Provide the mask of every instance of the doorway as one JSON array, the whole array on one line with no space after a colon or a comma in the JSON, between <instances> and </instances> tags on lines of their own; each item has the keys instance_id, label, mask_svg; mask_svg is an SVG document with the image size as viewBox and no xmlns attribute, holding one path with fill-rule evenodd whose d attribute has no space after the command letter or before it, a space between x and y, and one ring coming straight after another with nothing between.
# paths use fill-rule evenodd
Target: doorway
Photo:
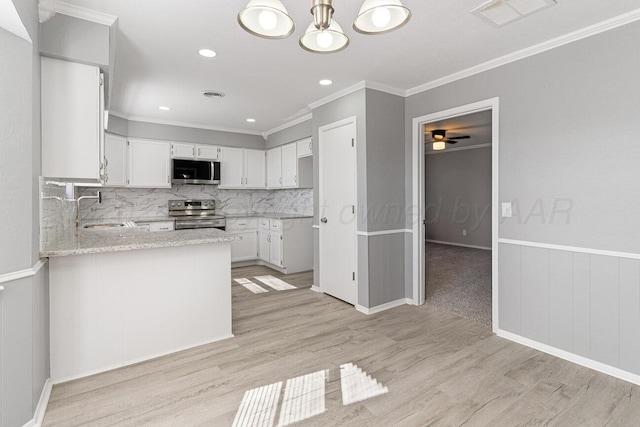
<instances>
[{"instance_id":1,"label":"doorway","mask_svg":"<svg viewBox=\"0 0 640 427\"><path fill-rule=\"evenodd\" d=\"M427 212L425 200L425 155L424 132L427 124L485 111L490 111L491 117L491 204L490 208L491 242L491 322L494 333L498 328L498 189L499 117L499 98L490 99L415 118L412 124L412 154L413 198L414 214L412 219L413 277L413 303L417 305L424 304L426 299L425 279L426 275L426 232Z\"/></svg>"},{"instance_id":2,"label":"doorway","mask_svg":"<svg viewBox=\"0 0 640 427\"><path fill-rule=\"evenodd\" d=\"M352 117L319 128L319 210L319 263L320 291L354 305L357 301L357 289L356 274L357 268L356 207L356 118Z\"/></svg>"},{"instance_id":3,"label":"doorway","mask_svg":"<svg viewBox=\"0 0 640 427\"><path fill-rule=\"evenodd\" d=\"M424 124L425 146L425 249L425 297L426 303L468 319L487 325L491 325L491 172L491 110L486 110Z\"/></svg>"}]
</instances>

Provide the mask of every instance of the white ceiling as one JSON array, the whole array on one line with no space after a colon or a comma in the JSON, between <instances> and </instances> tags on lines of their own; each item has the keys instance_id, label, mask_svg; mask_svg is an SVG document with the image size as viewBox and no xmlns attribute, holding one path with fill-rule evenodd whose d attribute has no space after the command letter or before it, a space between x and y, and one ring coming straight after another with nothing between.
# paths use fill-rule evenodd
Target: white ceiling
<instances>
[{"instance_id":1,"label":"white ceiling","mask_svg":"<svg viewBox=\"0 0 640 427\"><path fill-rule=\"evenodd\" d=\"M469 68L637 9L639 0L558 0L558 4L500 28L496 27L468 12L486 0L402 0L412 12L412 18L405 27L385 35L366 36L355 32L350 26L363 0L335 0L335 18L352 42L347 49L336 54L320 55L307 52L298 47L298 40L311 20L309 0L282 0L296 24L295 34L284 40L266 40L248 34L238 25L236 16L249 0L65 0L70 4L117 16L119 29L116 48L116 64L111 109L132 119L174 123L206 128L233 129L249 133L261 133L281 126L310 113L308 105L362 81L371 82L397 89L400 93ZM214 100L203 97L201 92L210 89L225 92L226 98ZM211 59L202 58L196 51L204 46L215 50L219 55ZM327 87L318 86L319 79L331 79L335 84ZM159 111L158 105L171 105L171 112ZM246 123L248 117L257 119L255 123Z\"/></svg>"}]
</instances>

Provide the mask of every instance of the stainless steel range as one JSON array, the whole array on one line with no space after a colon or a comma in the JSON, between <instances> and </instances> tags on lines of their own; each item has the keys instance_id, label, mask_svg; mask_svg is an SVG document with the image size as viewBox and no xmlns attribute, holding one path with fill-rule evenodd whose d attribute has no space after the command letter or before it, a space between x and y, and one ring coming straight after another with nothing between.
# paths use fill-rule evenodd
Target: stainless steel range
<instances>
[{"instance_id":1,"label":"stainless steel range","mask_svg":"<svg viewBox=\"0 0 640 427\"><path fill-rule=\"evenodd\" d=\"M216 228L224 230L226 225L226 221L223 215L215 215L215 201L212 199L192 199L190 200L169 200L169 216L175 218L175 229Z\"/></svg>"}]
</instances>

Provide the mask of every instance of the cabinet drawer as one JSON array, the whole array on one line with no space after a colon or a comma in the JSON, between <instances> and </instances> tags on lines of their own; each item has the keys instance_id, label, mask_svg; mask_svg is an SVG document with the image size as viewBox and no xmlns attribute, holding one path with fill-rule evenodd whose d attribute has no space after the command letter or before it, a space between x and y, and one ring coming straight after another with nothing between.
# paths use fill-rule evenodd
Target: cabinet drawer
<instances>
[{"instance_id":1,"label":"cabinet drawer","mask_svg":"<svg viewBox=\"0 0 640 427\"><path fill-rule=\"evenodd\" d=\"M271 220L270 223L270 230L276 232L280 233L282 230L282 221L280 220Z\"/></svg>"},{"instance_id":2,"label":"cabinet drawer","mask_svg":"<svg viewBox=\"0 0 640 427\"><path fill-rule=\"evenodd\" d=\"M226 231L240 231L250 229L258 229L258 219L254 218L236 218L232 219L226 219Z\"/></svg>"},{"instance_id":3,"label":"cabinet drawer","mask_svg":"<svg viewBox=\"0 0 640 427\"><path fill-rule=\"evenodd\" d=\"M270 228L270 220L265 218L260 218L259 221L259 228L262 230L269 230Z\"/></svg>"}]
</instances>

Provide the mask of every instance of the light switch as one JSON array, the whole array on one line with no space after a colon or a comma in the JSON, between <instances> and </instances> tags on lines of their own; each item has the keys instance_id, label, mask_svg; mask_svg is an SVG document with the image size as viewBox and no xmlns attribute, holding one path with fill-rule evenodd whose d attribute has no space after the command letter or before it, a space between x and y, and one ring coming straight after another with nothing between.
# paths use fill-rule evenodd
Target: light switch
<instances>
[{"instance_id":1,"label":"light switch","mask_svg":"<svg viewBox=\"0 0 640 427\"><path fill-rule=\"evenodd\" d=\"M502 217L507 218L513 217L512 216L512 204L509 202L504 202L501 204L502 216Z\"/></svg>"}]
</instances>

